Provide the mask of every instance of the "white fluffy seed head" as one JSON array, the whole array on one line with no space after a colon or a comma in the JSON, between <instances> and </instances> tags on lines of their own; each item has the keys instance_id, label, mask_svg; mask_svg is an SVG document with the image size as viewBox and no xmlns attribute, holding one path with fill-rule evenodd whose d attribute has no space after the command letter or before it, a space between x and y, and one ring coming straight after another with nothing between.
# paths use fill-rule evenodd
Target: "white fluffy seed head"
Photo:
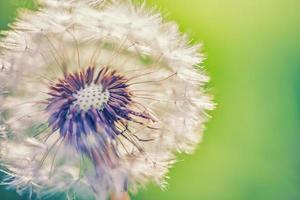
<instances>
[{"instance_id":1,"label":"white fluffy seed head","mask_svg":"<svg viewBox=\"0 0 300 200\"><path fill-rule=\"evenodd\" d=\"M91 108L97 108L101 110L103 109L105 103L107 103L109 99L109 92L106 88L105 90L101 84L91 84L81 89L77 92L72 95L77 99L74 102L74 104L79 106L81 110L87 111Z\"/></svg>"},{"instance_id":2,"label":"white fluffy seed head","mask_svg":"<svg viewBox=\"0 0 300 200\"><path fill-rule=\"evenodd\" d=\"M120 194L127 189L134 191L141 186L153 181L161 187L165 186L165 176L175 160L176 152L192 153L202 137L203 128L207 118L206 111L213 109L214 105L203 87L209 79L200 66L204 57L199 52L200 45L191 45L187 36L180 33L176 24L172 22L165 22L160 14L143 6L134 4L129 0L40 0L42 6L36 11L22 12L15 23L10 26L12 30L1 33L5 36L0 42L0 79L5 81L0 81L0 141L1 161L8 170L5 184L22 190L29 189L40 195L47 195L61 192L80 191L75 195L82 196L88 195L101 200L106 199L111 193ZM107 127L96 127L100 134L90 135L77 144L91 147L87 151L97 149L94 161L107 157L100 167L94 169L94 163L73 149L62 139L57 131L51 134L48 122L49 116L43 103L50 96L38 91L47 91L50 82L60 79L64 74L79 71L88 66L108 66L130 80L128 86L133 95L131 108L147 114L141 117L143 126L133 121L120 121L115 125L127 131L125 135L105 135ZM102 108L112 96L99 85L90 85L73 95L77 100L73 103L86 111L92 107ZM27 139L33 136L37 137L34 144ZM68 135L68 141L79 138ZM2 137L8 133L11 137ZM118 156L110 156L117 152ZM131 113L129 119L135 114Z\"/></svg>"}]
</instances>

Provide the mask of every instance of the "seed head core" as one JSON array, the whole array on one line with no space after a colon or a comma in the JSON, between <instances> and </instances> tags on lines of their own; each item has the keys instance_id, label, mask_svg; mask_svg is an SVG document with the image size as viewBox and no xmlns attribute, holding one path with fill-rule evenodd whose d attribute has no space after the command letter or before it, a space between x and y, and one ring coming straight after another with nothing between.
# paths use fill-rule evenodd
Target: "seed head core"
<instances>
[{"instance_id":1,"label":"seed head core","mask_svg":"<svg viewBox=\"0 0 300 200\"><path fill-rule=\"evenodd\" d=\"M101 84L93 84L93 83L88 86L79 90L79 91L73 94L73 96L76 100L74 101L74 105L78 105L82 110L87 111L92 107L101 110L103 110L105 104L108 102L109 98L109 92L106 88L105 90Z\"/></svg>"}]
</instances>

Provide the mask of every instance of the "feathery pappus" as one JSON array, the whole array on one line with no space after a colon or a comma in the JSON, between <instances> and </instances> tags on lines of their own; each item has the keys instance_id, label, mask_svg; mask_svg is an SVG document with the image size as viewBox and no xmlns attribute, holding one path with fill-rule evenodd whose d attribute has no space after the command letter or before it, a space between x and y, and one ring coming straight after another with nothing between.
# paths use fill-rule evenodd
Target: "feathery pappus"
<instances>
[{"instance_id":1,"label":"feathery pappus","mask_svg":"<svg viewBox=\"0 0 300 200\"><path fill-rule=\"evenodd\" d=\"M166 174L176 159L176 152L191 153L201 139L204 123L207 119L206 111L214 108L210 95L206 94L204 86L209 79L200 65L204 57L199 53L200 45L190 45L186 35L180 33L176 24L172 22L165 22L159 13L142 4L135 4L128 0L40 0L38 9L33 11L22 10L15 22L10 25L10 30L2 32L3 37L0 42L0 152L3 173L5 173L3 184L15 189L22 195L26 194L40 198L57 194L65 194L66 198L98 199L103 200L113 195L118 198L130 191L135 191L151 181L162 187L166 185Z\"/></svg>"}]
</instances>

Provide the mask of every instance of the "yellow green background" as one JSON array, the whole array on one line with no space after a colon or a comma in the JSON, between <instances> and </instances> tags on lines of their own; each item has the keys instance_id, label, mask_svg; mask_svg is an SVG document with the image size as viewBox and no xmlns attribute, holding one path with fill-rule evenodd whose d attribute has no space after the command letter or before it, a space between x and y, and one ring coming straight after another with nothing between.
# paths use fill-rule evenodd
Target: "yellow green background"
<instances>
[{"instance_id":1,"label":"yellow green background","mask_svg":"<svg viewBox=\"0 0 300 200\"><path fill-rule=\"evenodd\" d=\"M300 0L148 0L149 7L155 5L168 19L177 21L180 26L181 30L189 33L194 42L203 42L206 56L205 66L212 79L209 85L217 103L217 109L211 113L212 118L208 124L204 139L194 155L179 156L179 161L170 172L169 186L165 192L152 185L146 188L132 198L136 200L266 200L300 200ZM17 0L0 0L0 29L7 28L7 23L13 20L16 8L20 6L32 6L27 1ZM0 200L17 200L26 198L17 196L14 191L8 191L1 187L0 194Z\"/></svg>"}]
</instances>

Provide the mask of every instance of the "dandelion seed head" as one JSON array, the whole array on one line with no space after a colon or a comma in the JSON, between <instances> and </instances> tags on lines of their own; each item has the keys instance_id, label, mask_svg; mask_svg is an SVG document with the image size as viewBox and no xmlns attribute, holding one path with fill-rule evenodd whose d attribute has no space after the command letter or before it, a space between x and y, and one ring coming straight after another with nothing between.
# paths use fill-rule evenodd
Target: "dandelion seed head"
<instances>
[{"instance_id":1,"label":"dandelion seed head","mask_svg":"<svg viewBox=\"0 0 300 200\"><path fill-rule=\"evenodd\" d=\"M66 196L74 196L87 195L93 199L105 199L112 194L118 195L128 191L134 191L152 181L162 187L166 185L165 178L169 168L176 162L176 152L192 153L201 139L204 125L208 117L205 111L213 109L214 105L203 87L209 79L200 65L204 57L199 53L200 46L189 44L187 36L179 32L176 24L172 22L165 22L159 13L149 9L144 5L136 5L128 0L41 0L38 10L21 12L16 21L10 25L11 29L2 33L3 37L0 41L0 78L5 81L0 83L0 147L1 159L7 175L3 183L19 192L47 196L57 193L67 193Z\"/></svg>"}]
</instances>

